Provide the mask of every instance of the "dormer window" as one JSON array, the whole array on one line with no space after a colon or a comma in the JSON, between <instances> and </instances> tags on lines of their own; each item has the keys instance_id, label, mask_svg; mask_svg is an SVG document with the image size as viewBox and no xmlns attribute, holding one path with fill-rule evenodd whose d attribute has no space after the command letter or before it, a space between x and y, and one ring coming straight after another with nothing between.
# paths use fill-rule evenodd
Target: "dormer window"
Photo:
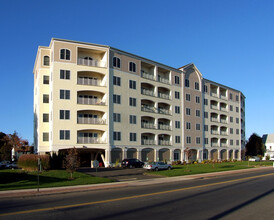
<instances>
[{"instance_id":1,"label":"dormer window","mask_svg":"<svg viewBox=\"0 0 274 220\"><path fill-rule=\"evenodd\" d=\"M44 66L49 66L49 56L44 56L43 63Z\"/></svg>"},{"instance_id":2,"label":"dormer window","mask_svg":"<svg viewBox=\"0 0 274 220\"><path fill-rule=\"evenodd\" d=\"M70 60L70 50L66 49L61 49L60 52L60 59L66 60Z\"/></svg>"}]
</instances>

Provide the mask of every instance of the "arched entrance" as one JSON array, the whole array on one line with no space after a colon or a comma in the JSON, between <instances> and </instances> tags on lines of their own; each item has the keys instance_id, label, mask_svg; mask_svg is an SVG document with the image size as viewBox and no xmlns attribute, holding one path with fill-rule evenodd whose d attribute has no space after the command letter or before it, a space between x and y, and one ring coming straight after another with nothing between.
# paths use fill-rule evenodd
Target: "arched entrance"
<instances>
[{"instance_id":1,"label":"arched entrance","mask_svg":"<svg viewBox=\"0 0 274 220\"><path fill-rule=\"evenodd\" d=\"M170 161L170 150L166 148L162 149L160 149L159 152L159 161Z\"/></svg>"},{"instance_id":2,"label":"arched entrance","mask_svg":"<svg viewBox=\"0 0 274 220\"><path fill-rule=\"evenodd\" d=\"M141 156L141 160L144 162L155 161L154 156L154 150L151 148L144 148L146 149L142 149Z\"/></svg>"}]
</instances>

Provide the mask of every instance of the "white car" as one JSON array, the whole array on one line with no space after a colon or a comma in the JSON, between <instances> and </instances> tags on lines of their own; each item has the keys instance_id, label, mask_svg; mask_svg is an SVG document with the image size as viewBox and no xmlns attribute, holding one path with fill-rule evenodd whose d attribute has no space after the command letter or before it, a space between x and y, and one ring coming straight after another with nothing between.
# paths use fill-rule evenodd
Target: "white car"
<instances>
[{"instance_id":1,"label":"white car","mask_svg":"<svg viewBox=\"0 0 274 220\"><path fill-rule=\"evenodd\" d=\"M271 158L268 160L273 161L274 161L274 156L271 156L273 157L269 157Z\"/></svg>"},{"instance_id":2,"label":"white car","mask_svg":"<svg viewBox=\"0 0 274 220\"><path fill-rule=\"evenodd\" d=\"M261 160L259 159L261 158L254 156L250 158L249 157L249 161L257 162Z\"/></svg>"},{"instance_id":3,"label":"white car","mask_svg":"<svg viewBox=\"0 0 274 220\"><path fill-rule=\"evenodd\" d=\"M155 171L167 169L167 170L171 170L172 168L173 167L169 164L165 164L164 162L154 162L146 164L145 164L143 168L149 170L155 170Z\"/></svg>"}]
</instances>

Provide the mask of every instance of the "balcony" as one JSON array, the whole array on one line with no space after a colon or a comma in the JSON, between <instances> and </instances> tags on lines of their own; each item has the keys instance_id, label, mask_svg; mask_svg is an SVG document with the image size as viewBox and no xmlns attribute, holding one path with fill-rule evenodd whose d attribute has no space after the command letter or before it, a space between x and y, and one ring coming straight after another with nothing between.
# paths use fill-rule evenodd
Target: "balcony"
<instances>
[{"instance_id":1,"label":"balcony","mask_svg":"<svg viewBox=\"0 0 274 220\"><path fill-rule=\"evenodd\" d=\"M166 124L158 124L158 129L161 130L171 130L171 126Z\"/></svg>"},{"instance_id":2,"label":"balcony","mask_svg":"<svg viewBox=\"0 0 274 220\"><path fill-rule=\"evenodd\" d=\"M228 147L228 145L224 143L220 145L222 146L220 147Z\"/></svg>"},{"instance_id":3,"label":"balcony","mask_svg":"<svg viewBox=\"0 0 274 220\"><path fill-rule=\"evenodd\" d=\"M155 82L154 75L146 72L142 70L141 71L141 77L144 78L151 80L154 80Z\"/></svg>"},{"instance_id":4,"label":"balcony","mask_svg":"<svg viewBox=\"0 0 274 220\"><path fill-rule=\"evenodd\" d=\"M156 111L155 107L144 105L141 106L141 111L153 113L156 113Z\"/></svg>"},{"instance_id":5,"label":"balcony","mask_svg":"<svg viewBox=\"0 0 274 220\"><path fill-rule=\"evenodd\" d=\"M211 143L211 147L219 147L219 144L217 143Z\"/></svg>"},{"instance_id":6,"label":"balcony","mask_svg":"<svg viewBox=\"0 0 274 220\"><path fill-rule=\"evenodd\" d=\"M210 118L211 122L219 122L218 119L219 118L212 118L214 117Z\"/></svg>"},{"instance_id":7,"label":"balcony","mask_svg":"<svg viewBox=\"0 0 274 220\"><path fill-rule=\"evenodd\" d=\"M158 98L166 99L169 100L170 98L169 94L162 93L158 92Z\"/></svg>"},{"instance_id":8,"label":"balcony","mask_svg":"<svg viewBox=\"0 0 274 220\"><path fill-rule=\"evenodd\" d=\"M168 78L160 77L158 74L158 80L156 81L166 84L170 84L170 80Z\"/></svg>"},{"instance_id":9,"label":"balcony","mask_svg":"<svg viewBox=\"0 0 274 220\"><path fill-rule=\"evenodd\" d=\"M218 98L218 94L216 93L211 92L211 96Z\"/></svg>"},{"instance_id":10,"label":"balcony","mask_svg":"<svg viewBox=\"0 0 274 220\"><path fill-rule=\"evenodd\" d=\"M158 140L158 145L163 146L171 146L171 142L167 140Z\"/></svg>"},{"instance_id":11,"label":"balcony","mask_svg":"<svg viewBox=\"0 0 274 220\"><path fill-rule=\"evenodd\" d=\"M103 105L103 106L107 104L103 101L99 99L91 98L87 98L82 96L78 96L77 100L77 104L93 105Z\"/></svg>"},{"instance_id":12,"label":"balcony","mask_svg":"<svg viewBox=\"0 0 274 220\"><path fill-rule=\"evenodd\" d=\"M86 58L79 58L77 59L77 63L78 65L82 65L96 67L106 67L106 62L101 61L93 59L89 57L84 57Z\"/></svg>"},{"instance_id":13,"label":"balcony","mask_svg":"<svg viewBox=\"0 0 274 220\"><path fill-rule=\"evenodd\" d=\"M141 124L141 128L150 129L156 129L156 128L155 124L151 123L146 123L142 122Z\"/></svg>"},{"instance_id":14,"label":"balcony","mask_svg":"<svg viewBox=\"0 0 274 220\"><path fill-rule=\"evenodd\" d=\"M211 130L211 134L215 135L219 135L219 132L215 130Z\"/></svg>"},{"instance_id":15,"label":"balcony","mask_svg":"<svg viewBox=\"0 0 274 220\"><path fill-rule=\"evenodd\" d=\"M141 94L149 96L151 96L155 97L154 91L153 90L149 90L147 89L141 88Z\"/></svg>"},{"instance_id":16,"label":"balcony","mask_svg":"<svg viewBox=\"0 0 274 220\"><path fill-rule=\"evenodd\" d=\"M227 136L229 134L225 131L221 131L220 134L220 135Z\"/></svg>"},{"instance_id":17,"label":"balcony","mask_svg":"<svg viewBox=\"0 0 274 220\"><path fill-rule=\"evenodd\" d=\"M167 115L171 115L171 111L167 109L162 108L158 108L158 113L161 114Z\"/></svg>"},{"instance_id":18,"label":"balcony","mask_svg":"<svg viewBox=\"0 0 274 220\"><path fill-rule=\"evenodd\" d=\"M104 119L98 118L82 117L78 116L77 119L77 123L80 124L93 124L102 125L106 125L106 120Z\"/></svg>"},{"instance_id":19,"label":"balcony","mask_svg":"<svg viewBox=\"0 0 274 220\"><path fill-rule=\"evenodd\" d=\"M220 111L227 112L228 112L226 107L220 107Z\"/></svg>"},{"instance_id":20,"label":"balcony","mask_svg":"<svg viewBox=\"0 0 274 220\"><path fill-rule=\"evenodd\" d=\"M102 81L100 80L89 77L78 77L77 80L77 84L82 85L86 85L97 86L101 86Z\"/></svg>"},{"instance_id":21,"label":"balcony","mask_svg":"<svg viewBox=\"0 0 274 220\"><path fill-rule=\"evenodd\" d=\"M104 144L107 142L101 139L102 138L88 137L79 137L78 135L77 139L77 143L80 144Z\"/></svg>"},{"instance_id":22,"label":"balcony","mask_svg":"<svg viewBox=\"0 0 274 220\"><path fill-rule=\"evenodd\" d=\"M152 139L141 139L141 145L155 145L155 141Z\"/></svg>"},{"instance_id":23,"label":"balcony","mask_svg":"<svg viewBox=\"0 0 274 220\"><path fill-rule=\"evenodd\" d=\"M215 105L211 105L211 109L218 110L218 107Z\"/></svg>"}]
</instances>

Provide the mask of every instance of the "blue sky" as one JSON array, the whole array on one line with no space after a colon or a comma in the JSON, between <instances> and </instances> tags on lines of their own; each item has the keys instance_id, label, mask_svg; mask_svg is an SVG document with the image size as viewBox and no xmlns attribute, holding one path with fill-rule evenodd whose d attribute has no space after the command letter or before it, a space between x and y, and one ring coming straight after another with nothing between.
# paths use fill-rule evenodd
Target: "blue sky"
<instances>
[{"instance_id":1,"label":"blue sky","mask_svg":"<svg viewBox=\"0 0 274 220\"><path fill-rule=\"evenodd\" d=\"M18 0L0 0L0 21L1 35L0 72L1 76L0 85L1 98L0 117L0 132L11 133L15 130L24 138L33 141L33 76L32 72L38 45L48 46L52 37L108 45L157 61L176 68L194 62L203 75L203 77L242 91L246 97L246 135L247 139L254 132L260 135L267 133L274 133L273 127L274 123L274 102L273 98L274 90L274 1L270 0L142 0L91 0L87 1L81 0L74 1L50 0L45 1L33 0L24 1Z\"/></svg>"}]
</instances>

